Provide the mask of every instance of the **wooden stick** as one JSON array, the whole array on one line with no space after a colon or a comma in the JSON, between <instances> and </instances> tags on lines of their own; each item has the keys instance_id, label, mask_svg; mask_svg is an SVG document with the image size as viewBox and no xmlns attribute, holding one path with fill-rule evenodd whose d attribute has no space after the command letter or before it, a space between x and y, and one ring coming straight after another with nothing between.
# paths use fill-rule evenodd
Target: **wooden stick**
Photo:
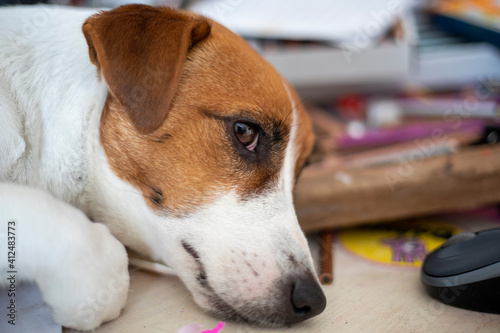
<instances>
[{"instance_id":1,"label":"wooden stick","mask_svg":"<svg viewBox=\"0 0 500 333\"><path fill-rule=\"evenodd\" d=\"M321 273L319 279L322 285L330 285L333 281L333 266L332 243L332 231L323 231L321 235Z\"/></svg>"},{"instance_id":2,"label":"wooden stick","mask_svg":"<svg viewBox=\"0 0 500 333\"><path fill-rule=\"evenodd\" d=\"M452 210L477 208L482 206L500 203L500 145L487 145L465 148L454 154L434 157L423 160L403 160L399 163L390 165L361 168L347 168L340 170L320 170L309 167L305 168L295 188L294 204L302 229L306 232L312 232L359 224L376 223L382 221L397 220L426 215Z\"/></svg>"}]
</instances>

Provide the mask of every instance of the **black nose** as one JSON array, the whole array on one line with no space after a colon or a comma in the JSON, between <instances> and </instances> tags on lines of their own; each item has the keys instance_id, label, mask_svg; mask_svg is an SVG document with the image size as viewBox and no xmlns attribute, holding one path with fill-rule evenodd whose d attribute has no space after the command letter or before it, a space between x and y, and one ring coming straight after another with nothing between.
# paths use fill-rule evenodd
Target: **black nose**
<instances>
[{"instance_id":1,"label":"black nose","mask_svg":"<svg viewBox=\"0 0 500 333\"><path fill-rule=\"evenodd\" d=\"M289 309L285 319L285 324L293 324L313 317L323 312L326 306L326 299L324 294L316 279L312 277L308 277L306 278L297 279L292 283L291 298L291 307L286 307Z\"/></svg>"}]
</instances>

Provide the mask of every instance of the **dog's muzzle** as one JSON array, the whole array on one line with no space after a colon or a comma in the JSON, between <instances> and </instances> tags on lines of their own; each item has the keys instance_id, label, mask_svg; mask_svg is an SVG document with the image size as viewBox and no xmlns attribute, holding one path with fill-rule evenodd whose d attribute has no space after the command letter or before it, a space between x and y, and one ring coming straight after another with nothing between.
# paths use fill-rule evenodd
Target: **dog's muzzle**
<instances>
[{"instance_id":1,"label":"dog's muzzle","mask_svg":"<svg viewBox=\"0 0 500 333\"><path fill-rule=\"evenodd\" d=\"M216 316L227 320L247 322L272 327L293 324L309 319L323 312L326 306L326 298L313 272L306 268L302 267L294 271L286 273L281 277L276 279L269 284L264 295L257 297L251 295L251 289L249 295L242 295L234 296L226 290L221 293L211 282L211 276L206 271L198 252L186 242L182 240L182 245L188 254L198 263L199 271L196 279L211 307L207 310ZM256 271L254 276L260 276ZM230 286L232 281L228 280Z\"/></svg>"}]
</instances>

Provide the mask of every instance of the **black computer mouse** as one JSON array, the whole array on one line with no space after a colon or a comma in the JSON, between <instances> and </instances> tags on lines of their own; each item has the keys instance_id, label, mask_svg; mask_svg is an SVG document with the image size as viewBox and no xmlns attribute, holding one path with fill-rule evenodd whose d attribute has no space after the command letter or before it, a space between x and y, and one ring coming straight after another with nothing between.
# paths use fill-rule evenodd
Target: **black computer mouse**
<instances>
[{"instance_id":1,"label":"black computer mouse","mask_svg":"<svg viewBox=\"0 0 500 333\"><path fill-rule=\"evenodd\" d=\"M477 311L500 314L500 228L473 233L468 232L455 235L450 238L440 247L428 255L424 261L421 272L421 279L428 293L433 297L447 304L458 307Z\"/></svg>"}]
</instances>

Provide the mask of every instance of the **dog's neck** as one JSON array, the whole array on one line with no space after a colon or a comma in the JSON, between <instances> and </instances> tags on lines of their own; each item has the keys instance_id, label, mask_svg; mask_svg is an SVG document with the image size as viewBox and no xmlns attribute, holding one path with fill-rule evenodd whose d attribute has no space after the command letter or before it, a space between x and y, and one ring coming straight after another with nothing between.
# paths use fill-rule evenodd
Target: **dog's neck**
<instances>
[{"instance_id":1,"label":"dog's neck","mask_svg":"<svg viewBox=\"0 0 500 333\"><path fill-rule=\"evenodd\" d=\"M27 17L39 15L41 10L52 19L45 25L28 31L24 25L15 24L22 18L15 18L20 12L15 12L0 24L6 32L0 35L0 43L4 59L0 63L0 104L2 108L0 115L0 146L4 152L0 162L0 181L7 181L45 189L60 199L82 208L87 206L89 190L102 185L96 182L97 174L102 173L102 164L106 163L100 144L100 119L108 91L104 80L99 77L96 67L90 62L87 44L83 35L81 26L86 18L95 11L71 11L64 15L58 15L57 8L42 7L35 9L26 8ZM63 31L59 26L66 26Z\"/></svg>"},{"instance_id":2,"label":"dog's neck","mask_svg":"<svg viewBox=\"0 0 500 333\"><path fill-rule=\"evenodd\" d=\"M81 25L89 12L85 11L72 13L71 17L56 14L50 7L41 7L51 19L46 25L29 30L22 24L16 24L23 19L15 17L20 12L15 12L0 24L0 29L5 30L0 37L3 58L0 64L0 101L2 105L0 144L7 146L2 150L7 152L0 163L0 179L46 189L62 200L75 204L80 201L86 184L89 168L87 156L90 148L88 139L95 139L96 128L92 128L91 123L99 114L105 99L106 89L104 82L99 81L95 67L90 63L87 46L81 30ZM67 26L69 29L61 30L59 26ZM33 11L33 17L38 13Z\"/></svg>"},{"instance_id":3,"label":"dog's neck","mask_svg":"<svg viewBox=\"0 0 500 333\"><path fill-rule=\"evenodd\" d=\"M0 161L0 180L45 189L56 197L81 209L95 222L105 221L115 235L124 243L145 254L150 254L147 244L155 237L154 231L148 230L141 223L148 213L141 193L125 182L120 180L111 170L101 142L101 119L108 92L107 85L99 75L96 67L90 62L88 47L82 32L82 23L95 11L85 10L68 12L64 15L58 15L57 8L43 7L25 8L23 17L39 17L41 10L52 19L44 25L28 31L24 25L17 23L22 21L19 12L13 12L12 16L0 22L0 29L7 32L0 34L0 45L4 59L0 63L0 147L2 154ZM135 216L116 207L124 201L135 207L144 207L144 213L139 209L134 210Z\"/></svg>"}]
</instances>

